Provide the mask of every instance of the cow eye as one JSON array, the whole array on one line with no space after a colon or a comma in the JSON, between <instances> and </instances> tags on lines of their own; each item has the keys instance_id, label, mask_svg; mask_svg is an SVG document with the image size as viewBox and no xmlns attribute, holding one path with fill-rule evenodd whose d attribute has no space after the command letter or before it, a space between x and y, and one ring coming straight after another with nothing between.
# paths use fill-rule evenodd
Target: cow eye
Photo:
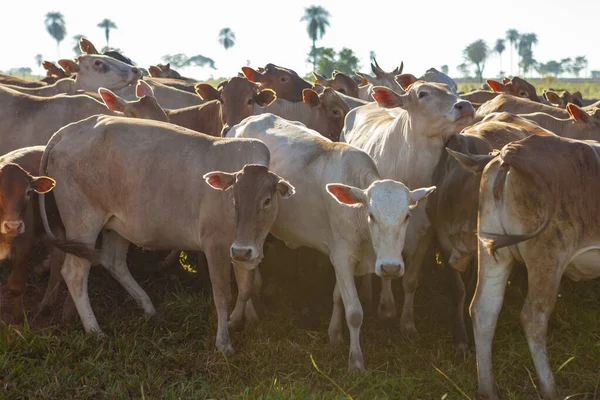
<instances>
[{"instance_id":1,"label":"cow eye","mask_svg":"<svg viewBox=\"0 0 600 400\"><path fill-rule=\"evenodd\" d=\"M253 99L249 99L247 102L248 105L251 105L255 102L254 101Z\"/></svg>"},{"instance_id":2,"label":"cow eye","mask_svg":"<svg viewBox=\"0 0 600 400\"><path fill-rule=\"evenodd\" d=\"M525 92L520 92L520 96L523 97L528 97L528 94Z\"/></svg>"},{"instance_id":3,"label":"cow eye","mask_svg":"<svg viewBox=\"0 0 600 400\"><path fill-rule=\"evenodd\" d=\"M404 221L407 222L409 219L411 215L409 212L406 216Z\"/></svg>"},{"instance_id":4,"label":"cow eye","mask_svg":"<svg viewBox=\"0 0 600 400\"><path fill-rule=\"evenodd\" d=\"M340 88L339 90L338 88L338 92L344 94L346 94L346 90L344 88Z\"/></svg>"},{"instance_id":5,"label":"cow eye","mask_svg":"<svg viewBox=\"0 0 600 400\"><path fill-rule=\"evenodd\" d=\"M280 79L281 82L283 83L287 83L288 79L286 76L282 76Z\"/></svg>"},{"instance_id":6,"label":"cow eye","mask_svg":"<svg viewBox=\"0 0 600 400\"><path fill-rule=\"evenodd\" d=\"M375 219L374 215L370 212L369 211L368 216L369 220L374 221Z\"/></svg>"},{"instance_id":7,"label":"cow eye","mask_svg":"<svg viewBox=\"0 0 600 400\"><path fill-rule=\"evenodd\" d=\"M270 197L266 199L265 199L263 203L262 208L264 208L268 207L271 203L271 199Z\"/></svg>"},{"instance_id":8,"label":"cow eye","mask_svg":"<svg viewBox=\"0 0 600 400\"><path fill-rule=\"evenodd\" d=\"M418 94L418 98L421 99L427 96L429 94L426 92L419 92Z\"/></svg>"},{"instance_id":9,"label":"cow eye","mask_svg":"<svg viewBox=\"0 0 600 400\"><path fill-rule=\"evenodd\" d=\"M94 64L97 68L98 66L102 65L102 61L100 60L96 60Z\"/></svg>"},{"instance_id":10,"label":"cow eye","mask_svg":"<svg viewBox=\"0 0 600 400\"><path fill-rule=\"evenodd\" d=\"M332 111L335 116L340 116L341 114L341 112L339 110L335 109Z\"/></svg>"}]
</instances>

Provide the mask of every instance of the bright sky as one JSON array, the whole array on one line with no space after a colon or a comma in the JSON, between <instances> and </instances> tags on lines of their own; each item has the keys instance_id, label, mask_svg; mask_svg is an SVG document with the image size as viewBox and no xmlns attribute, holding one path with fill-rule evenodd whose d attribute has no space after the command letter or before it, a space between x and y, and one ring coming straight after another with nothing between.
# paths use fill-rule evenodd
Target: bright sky
<instances>
[{"instance_id":1,"label":"bright sky","mask_svg":"<svg viewBox=\"0 0 600 400\"><path fill-rule=\"evenodd\" d=\"M482 0L405 2L396 0L360 1L321 0L199 1L143 1L103 0L96 2L65 0L58 2L32 0L21 3L15 0L3 2L0 29L0 71L15 67L30 67L40 74L33 58L40 52L48 60L57 60L56 44L46 31L44 24L45 14L51 11L61 11L66 19L67 36L60 46L60 57L73 58L73 35L84 34L100 49L105 45L104 31L96 26L105 17L117 23L118 29L111 31L110 45L119 48L138 65L145 67L158 63L164 54L184 53L189 56L200 54L215 60L218 71L196 68L180 71L185 75L200 79L235 75L248 61L253 68L270 62L294 69L302 75L312 68L304 61L311 45L306 30L306 23L300 21L306 7L319 4L330 12L330 27L317 45L336 48L351 47L361 60L362 71L370 73L369 52L374 51L381 67L390 70L404 60L405 70L418 76L428 68L448 64L451 76L460 76L455 67L463 62L462 51L469 43L482 38L492 47L497 38L504 38L507 29L536 33L540 44L534 47L534 57L539 61L586 55L589 62L588 71L600 69L600 55L596 44L598 17L600 13L600 0L582 0L575 3L562 0L505 0L501 2ZM222 27L231 27L237 38L235 46L227 52L218 44L217 35ZM484 73L486 77L496 77L500 68L500 58L495 54L488 60ZM509 73L510 49L502 55L503 70Z\"/></svg>"}]
</instances>

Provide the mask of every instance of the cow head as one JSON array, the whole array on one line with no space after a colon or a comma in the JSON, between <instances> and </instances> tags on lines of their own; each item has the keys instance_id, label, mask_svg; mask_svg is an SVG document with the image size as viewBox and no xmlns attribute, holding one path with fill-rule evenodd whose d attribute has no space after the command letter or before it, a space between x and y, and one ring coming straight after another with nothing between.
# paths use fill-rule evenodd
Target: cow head
<instances>
[{"instance_id":1,"label":"cow head","mask_svg":"<svg viewBox=\"0 0 600 400\"><path fill-rule=\"evenodd\" d=\"M323 76L313 72L313 76L315 77L315 83L322 86L326 87L330 87L336 91L349 96L353 97L358 98L358 85L351 77L344 73L339 71L335 70L332 75L332 79L327 79Z\"/></svg>"},{"instance_id":2,"label":"cow head","mask_svg":"<svg viewBox=\"0 0 600 400\"><path fill-rule=\"evenodd\" d=\"M598 140L600 137L600 109L596 108L587 112L575 104L568 103L566 107L572 121L571 132L568 136L580 140Z\"/></svg>"},{"instance_id":3,"label":"cow head","mask_svg":"<svg viewBox=\"0 0 600 400\"><path fill-rule=\"evenodd\" d=\"M265 107L272 103L276 98L275 91L268 89L260 89L258 85L242 77L234 77L229 80L221 82L217 90L208 84L202 83L196 85L196 91L199 96L205 100L219 100L221 104L221 117L224 127L232 127L248 117L255 114L255 106Z\"/></svg>"},{"instance_id":4,"label":"cow head","mask_svg":"<svg viewBox=\"0 0 600 400\"><path fill-rule=\"evenodd\" d=\"M331 88L325 88L320 94L310 89L303 89L303 101L307 104L311 106L318 117L319 123L323 125L319 130L322 135L333 141L338 141L340 133L344 125L345 117L349 111L349 107L345 101Z\"/></svg>"},{"instance_id":5,"label":"cow head","mask_svg":"<svg viewBox=\"0 0 600 400\"><path fill-rule=\"evenodd\" d=\"M441 137L445 141L450 136L458 133L464 128L469 125L475 115L475 111L471 103L462 99L452 92L446 84L417 81L406 87L406 93L401 95L386 87L373 87L373 97L380 106L388 108L400 107L406 110L415 126L426 127L427 136L433 138Z\"/></svg>"},{"instance_id":6,"label":"cow head","mask_svg":"<svg viewBox=\"0 0 600 400\"><path fill-rule=\"evenodd\" d=\"M572 103L580 107L581 107L583 103L583 99L581 93L578 91L572 94L567 91L563 91L559 94L553 90L548 90L543 92L543 97L550 103L555 106L562 108L566 108L568 103Z\"/></svg>"},{"instance_id":7,"label":"cow head","mask_svg":"<svg viewBox=\"0 0 600 400\"><path fill-rule=\"evenodd\" d=\"M494 92L500 92L523 98L527 98L532 101L536 102L540 101L537 95L535 87L525 80L518 77L514 77L511 79L504 79L502 83L498 82L494 80L487 80L486 82Z\"/></svg>"},{"instance_id":8,"label":"cow head","mask_svg":"<svg viewBox=\"0 0 600 400\"><path fill-rule=\"evenodd\" d=\"M17 164L10 163L0 167L0 259L6 259L9 255L12 239L25 231L24 214L30 198L31 191L42 193L46 193L53 189L55 182L53 179L46 177L39 177L33 176L24 170Z\"/></svg>"},{"instance_id":9,"label":"cow head","mask_svg":"<svg viewBox=\"0 0 600 400\"><path fill-rule=\"evenodd\" d=\"M288 198L294 194L294 188L291 184L272 172L267 167L260 165L245 165L243 169L235 173L211 172L204 175L205 182L213 188L219 190L225 190L231 193L236 216L236 234L235 239L230 249L230 254L233 262L242 265L248 269L253 269L259 264L263 257L263 245L269 231L277 216L279 209L279 200Z\"/></svg>"},{"instance_id":10,"label":"cow head","mask_svg":"<svg viewBox=\"0 0 600 400\"><path fill-rule=\"evenodd\" d=\"M108 89L100 88L98 92L108 109L122 115L127 117L145 119L166 122L170 122L164 110L158 103L154 95L152 88L144 81L138 81L136 88L136 95L139 99L135 101L127 101L121 98Z\"/></svg>"},{"instance_id":11,"label":"cow head","mask_svg":"<svg viewBox=\"0 0 600 400\"><path fill-rule=\"evenodd\" d=\"M77 89L95 91L102 87L112 90L117 90L135 82L141 77L141 70L109 56L101 55L81 55L75 61L65 59L59 60L59 65L65 70L67 74L76 74L76 83Z\"/></svg>"},{"instance_id":12,"label":"cow head","mask_svg":"<svg viewBox=\"0 0 600 400\"><path fill-rule=\"evenodd\" d=\"M265 66L264 71L260 72L249 67L243 67L242 72L249 81L260 84L260 88L271 89L276 93L278 98L293 102L302 102L302 90L313 87L310 83L299 77L295 71L277 66L269 63Z\"/></svg>"},{"instance_id":13,"label":"cow head","mask_svg":"<svg viewBox=\"0 0 600 400\"><path fill-rule=\"evenodd\" d=\"M434 191L435 187L423 188L411 191L402 183L391 180L380 180L374 182L365 190L350 186L335 183L326 185L326 190L340 204L351 207L359 207L364 209L364 218L366 218L374 251L376 256L375 272L379 277L396 278L404 275L404 263L402 253L407 229L412 209L416 206L419 201L425 198Z\"/></svg>"}]
</instances>

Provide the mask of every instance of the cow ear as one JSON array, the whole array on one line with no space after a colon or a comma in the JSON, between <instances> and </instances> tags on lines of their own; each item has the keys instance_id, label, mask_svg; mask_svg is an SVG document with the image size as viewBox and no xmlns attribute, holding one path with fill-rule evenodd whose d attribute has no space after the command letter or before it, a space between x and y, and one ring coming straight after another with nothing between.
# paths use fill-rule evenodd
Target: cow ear
<instances>
[{"instance_id":1,"label":"cow ear","mask_svg":"<svg viewBox=\"0 0 600 400\"><path fill-rule=\"evenodd\" d=\"M160 77L161 71L157 66L150 66L148 69L148 71L151 77Z\"/></svg>"},{"instance_id":2,"label":"cow ear","mask_svg":"<svg viewBox=\"0 0 600 400\"><path fill-rule=\"evenodd\" d=\"M206 183L213 188L217 190L226 190L232 186L235 182L236 178L236 173L228 173L217 171L206 173L203 177Z\"/></svg>"},{"instance_id":3,"label":"cow ear","mask_svg":"<svg viewBox=\"0 0 600 400\"><path fill-rule=\"evenodd\" d=\"M141 80L139 80L136 86L136 96L139 98L146 97L144 96L151 97L155 98L153 90L145 81Z\"/></svg>"},{"instance_id":4,"label":"cow ear","mask_svg":"<svg viewBox=\"0 0 600 400\"><path fill-rule=\"evenodd\" d=\"M260 82L260 73L249 67L242 67L242 71L245 77L251 82Z\"/></svg>"},{"instance_id":5,"label":"cow ear","mask_svg":"<svg viewBox=\"0 0 600 400\"><path fill-rule=\"evenodd\" d=\"M505 89L505 84L498 82L494 80L486 80L486 82L494 92L503 92Z\"/></svg>"},{"instance_id":6,"label":"cow ear","mask_svg":"<svg viewBox=\"0 0 600 400\"><path fill-rule=\"evenodd\" d=\"M502 82L505 86L506 85L511 82L511 79L510 79L506 77L504 77Z\"/></svg>"},{"instance_id":7,"label":"cow ear","mask_svg":"<svg viewBox=\"0 0 600 400\"><path fill-rule=\"evenodd\" d=\"M124 112L126 104L126 102L118 96L111 91L107 89L103 88L98 88L98 92L106 106L110 110L120 112Z\"/></svg>"},{"instance_id":8,"label":"cow ear","mask_svg":"<svg viewBox=\"0 0 600 400\"><path fill-rule=\"evenodd\" d=\"M94 45L87 39L85 38L81 38L79 42L79 46L82 52L86 54L98 54L98 52Z\"/></svg>"},{"instance_id":9,"label":"cow ear","mask_svg":"<svg viewBox=\"0 0 600 400\"><path fill-rule=\"evenodd\" d=\"M430 187L421 188L414 190L410 191L410 197L411 203L410 208L413 208L417 206L418 202L424 199L432 193L436 189L435 185Z\"/></svg>"},{"instance_id":10,"label":"cow ear","mask_svg":"<svg viewBox=\"0 0 600 400\"><path fill-rule=\"evenodd\" d=\"M404 107L404 97L401 95L386 87L380 86L374 86L372 90L372 96L379 105L386 108Z\"/></svg>"},{"instance_id":11,"label":"cow ear","mask_svg":"<svg viewBox=\"0 0 600 400\"><path fill-rule=\"evenodd\" d=\"M66 73L70 75L79 72L79 66L75 61L66 59L62 59L58 61L59 65L64 69Z\"/></svg>"},{"instance_id":12,"label":"cow ear","mask_svg":"<svg viewBox=\"0 0 600 400\"><path fill-rule=\"evenodd\" d=\"M314 90L310 89L305 89L302 91L303 101L303 102L311 106L312 107L317 107L320 105L320 101L318 93Z\"/></svg>"},{"instance_id":13,"label":"cow ear","mask_svg":"<svg viewBox=\"0 0 600 400\"><path fill-rule=\"evenodd\" d=\"M576 105L572 103L568 103L566 107L567 110L571 116L574 120L584 122L588 122L590 118L590 116L582 109Z\"/></svg>"},{"instance_id":14,"label":"cow ear","mask_svg":"<svg viewBox=\"0 0 600 400\"><path fill-rule=\"evenodd\" d=\"M561 102L560 96L555 92L550 90L543 92L543 94L544 98L549 102L552 104L559 105Z\"/></svg>"},{"instance_id":15,"label":"cow ear","mask_svg":"<svg viewBox=\"0 0 600 400\"><path fill-rule=\"evenodd\" d=\"M326 86L327 84L327 80L324 76L317 73L313 71L312 74L315 79L315 83L319 83L317 84L322 85Z\"/></svg>"},{"instance_id":16,"label":"cow ear","mask_svg":"<svg viewBox=\"0 0 600 400\"><path fill-rule=\"evenodd\" d=\"M263 89L256 95L255 96L255 103L262 107L265 107L269 105L274 101L276 100L276 94L273 90L269 89Z\"/></svg>"},{"instance_id":17,"label":"cow ear","mask_svg":"<svg viewBox=\"0 0 600 400\"><path fill-rule=\"evenodd\" d=\"M205 83L200 83L195 86L195 90L198 95L204 100L219 100L221 96L221 92L209 84Z\"/></svg>"},{"instance_id":18,"label":"cow ear","mask_svg":"<svg viewBox=\"0 0 600 400\"><path fill-rule=\"evenodd\" d=\"M354 207L361 207L367 203L367 199L364 191L358 188L341 184L332 183L326 185L326 189L329 194L339 203L347 206Z\"/></svg>"},{"instance_id":19,"label":"cow ear","mask_svg":"<svg viewBox=\"0 0 600 400\"><path fill-rule=\"evenodd\" d=\"M395 77L395 81L405 90L408 90L409 87L418 80L414 75L410 74L400 74Z\"/></svg>"},{"instance_id":20,"label":"cow ear","mask_svg":"<svg viewBox=\"0 0 600 400\"><path fill-rule=\"evenodd\" d=\"M54 188L55 184L55 180L48 177L42 176L40 177L33 177L30 185L33 190L38 193L46 193L50 191Z\"/></svg>"},{"instance_id":21,"label":"cow ear","mask_svg":"<svg viewBox=\"0 0 600 400\"><path fill-rule=\"evenodd\" d=\"M290 197L295 194L295 189L290 183L283 179L280 179L277 186L278 193L280 194L283 199L286 199Z\"/></svg>"}]
</instances>

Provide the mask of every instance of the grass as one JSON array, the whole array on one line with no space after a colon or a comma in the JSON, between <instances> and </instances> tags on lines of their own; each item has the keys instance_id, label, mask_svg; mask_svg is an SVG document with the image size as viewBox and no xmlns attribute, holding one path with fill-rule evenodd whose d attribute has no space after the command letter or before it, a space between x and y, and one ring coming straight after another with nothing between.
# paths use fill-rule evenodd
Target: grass
<instances>
[{"instance_id":1,"label":"grass","mask_svg":"<svg viewBox=\"0 0 600 400\"><path fill-rule=\"evenodd\" d=\"M0 397L6 399L130 399L238 398L243 399L401 399L466 399L474 393L476 384L475 357L465 358L453 350L446 320L449 301L441 283L439 266L427 271L417 294L415 315L420 337L413 339L403 337L396 327L384 326L369 312L363 325L361 341L368 373L353 376L346 372L348 345L337 347L328 345L327 326L331 306L330 293L312 293L323 296L317 331L300 328L299 313L292 307L295 282L283 271L264 271L268 279L262 298L265 313L258 327L231 334L236 353L228 358L214 350L216 317L209 290L193 274L178 268L159 274L145 251L145 260L135 262L132 272L158 308L157 320L147 320L126 292L101 268L92 269L90 291L92 305L107 337L84 334L79 321L67 324L57 322L58 309L44 328L29 326L4 326L0 332ZM592 399L600 397L600 299L600 281L580 282L565 281L551 322L549 348L552 365L562 395L580 399ZM535 371L518 322L518 314L523 300L522 287L515 284L509 286L495 341L494 365L502 399L537 399ZM30 297L40 297L39 282L28 285ZM397 300L400 305L402 297L398 292Z\"/></svg>"},{"instance_id":2,"label":"grass","mask_svg":"<svg viewBox=\"0 0 600 400\"><path fill-rule=\"evenodd\" d=\"M541 95L544 89L552 88L556 90L567 90L572 93L576 91L580 91L584 98L596 99L600 99L600 79L558 79L551 77L540 79L528 79L526 80L535 86L538 95ZM479 89L482 85L476 80L457 79L458 91L467 92L473 89Z\"/></svg>"}]
</instances>

